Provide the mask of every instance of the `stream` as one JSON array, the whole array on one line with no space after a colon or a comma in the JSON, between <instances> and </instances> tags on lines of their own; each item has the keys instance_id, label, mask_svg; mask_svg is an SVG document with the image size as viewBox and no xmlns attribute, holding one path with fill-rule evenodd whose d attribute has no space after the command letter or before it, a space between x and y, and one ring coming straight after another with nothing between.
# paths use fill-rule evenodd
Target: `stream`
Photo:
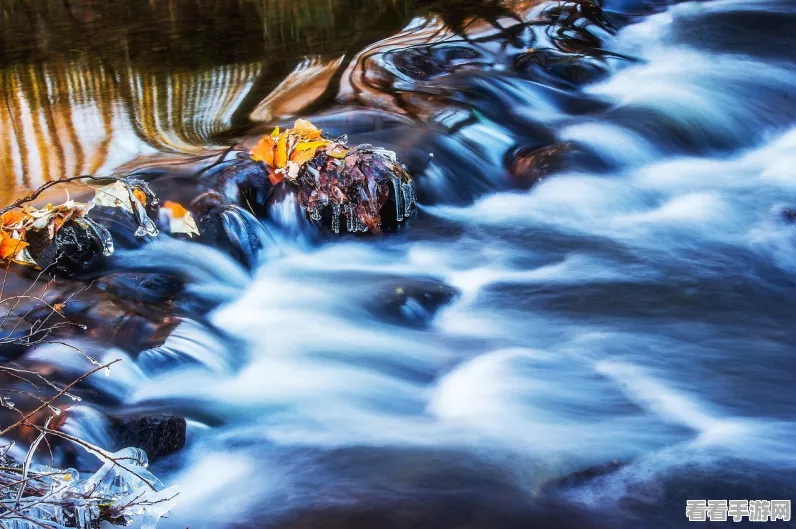
<instances>
[{"instance_id":1,"label":"stream","mask_svg":"<svg viewBox=\"0 0 796 529\"><path fill-rule=\"evenodd\" d=\"M485 22L465 27L473 41L434 33L470 6L380 14L360 30L336 5L326 26L297 20L254 40L234 34L231 14L214 29L236 39L207 52L220 63L191 73L165 63L144 74L112 74L113 57L97 58L95 90L73 79L66 84L92 92L67 103L77 140L47 152L19 157L37 131L25 124L26 143L6 127L0 153L6 194L37 186L51 172L103 171L195 155L203 147L219 148L245 130L267 131L299 114L331 134L392 149L407 164L417 187L419 210L400 230L379 235L331 234L310 221L288 193L269 212L261 264L250 270L215 248L164 236L138 250L119 250L113 258L114 269L177 273L185 280L185 294L174 303L178 322L163 343L134 350L86 334L71 341L102 362L122 358L109 375L89 378L90 395L65 419L64 430L101 446L109 441L104 409L180 415L188 420L186 448L152 464L152 473L181 491L175 507L159 527L369 528L665 528L687 526L686 499L787 499L796 497L796 325L796 225L780 212L796 203L796 4L787 0L716 0L700 1L606 0L602 7L613 27L590 26L601 53L593 55L571 46L573 60L517 63L524 49L550 50L560 36L537 25L504 32ZM77 377L88 363L66 345L50 343L28 349L17 361ZM85 70L104 49L102 38L88 39L85 56L47 63L24 54L20 58L48 75L69 63ZM336 99L323 101L323 70L344 54L362 59L341 77ZM275 56L314 56L313 30L332 39L318 58L280 66ZM551 4L525 2L510 6L520 21L532 19ZM292 84L285 89L261 81L262 61ZM286 51L275 45L259 56L263 42L300 42ZM17 62L2 71L12 81L22 68ZM242 105L259 117L248 122L236 111ZM190 112L195 121L157 117ZM504 28L522 23L499 16Z\"/></svg>"}]
</instances>

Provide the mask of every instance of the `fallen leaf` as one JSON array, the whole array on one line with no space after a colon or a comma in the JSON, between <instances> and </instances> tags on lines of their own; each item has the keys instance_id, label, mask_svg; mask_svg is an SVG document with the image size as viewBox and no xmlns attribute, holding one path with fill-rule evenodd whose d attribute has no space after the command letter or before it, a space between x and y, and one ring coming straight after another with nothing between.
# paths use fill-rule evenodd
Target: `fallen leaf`
<instances>
[{"instance_id":1,"label":"fallen leaf","mask_svg":"<svg viewBox=\"0 0 796 529\"><path fill-rule=\"evenodd\" d=\"M294 124L293 131L303 136L308 139L312 139L320 137L322 131L313 125L310 121L303 119L297 119Z\"/></svg>"},{"instance_id":2,"label":"fallen leaf","mask_svg":"<svg viewBox=\"0 0 796 529\"><path fill-rule=\"evenodd\" d=\"M100 188L95 191L95 196L92 200L93 205L108 207L115 207L122 208L134 215L133 205L130 196L131 194L128 187L120 181L114 183Z\"/></svg>"},{"instance_id":3,"label":"fallen leaf","mask_svg":"<svg viewBox=\"0 0 796 529\"><path fill-rule=\"evenodd\" d=\"M270 173L268 177L272 185L276 185L284 180L284 176L280 173L272 172L274 173Z\"/></svg>"},{"instance_id":4,"label":"fallen leaf","mask_svg":"<svg viewBox=\"0 0 796 529\"><path fill-rule=\"evenodd\" d=\"M162 205L162 209L163 208L170 210L172 217L177 218L182 218L189 214L189 213L181 204L171 201L166 200Z\"/></svg>"},{"instance_id":5,"label":"fallen leaf","mask_svg":"<svg viewBox=\"0 0 796 529\"><path fill-rule=\"evenodd\" d=\"M336 144L331 144L327 146L325 152L330 156L337 159L344 159L348 152L350 150L340 144L334 143Z\"/></svg>"},{"instance_id":6,"label":"fallen leaf","mask_svg":"<svg viewBox=\"0 0 796 529\"><path fill-rule=\"evenodd\" d=\"M300 169L300 165L293 161L288 161L285 168L282 170L282 174L291 181L295 181L298 175Z\"/></svg>"},{"instance_id":7,"label":"fallen leaf","mask_svg":"<svg viewBox=\"0 0 796 529\"><path fill-rule=\"evenodd\" d=\"M276 138L277 137L280 135L280 129L277 125L272 132L271 135L272 138Z\"/></svg>"},{"instance_id":8,"label":"fallen leaf","mask_svg":"<svg viewBox=\"0 0 796 529\"><path fill-rule=\"evenodd\" d=\"M269 136L264 136L250 151L250 157L256 161L262 161L267 165L272 167L274 162L274 147L275 143L273 138Z\"/></svg>"},{"instance_id":9,"label":"fallen leaf","mask_svg":"<svg viewBox=\"0 0 796 529\"><path fill-rule=\"evenodd\" d=\"M23 211L17 210L13 210L6 212L2 215L2 219L1 221L3 226L9 226L14 225L20 222L26 220L27 216Z\"/></svg>"},{"instance_id":10,"label":"fallen leaf","mask_svg":"<svg viewBox=\"0 0 796 529\"><path fill-rule=\"evenodd\" d=\"M274 156L274 163L275 167L280 168L284 167L288 160L287 144L288 136L287 134L282 134L279 138L277 142L276 149Z\"/></svg>"},{"instance_id":11,"label":"fallen leaf","mask_svg":"<svg viewBox=\"0 0 796 529\"><path fill-rule=\"evenodd\" d=\"M146 193L142 190L136 187L133 187L133 194L136 199L143 205L146 206L147 204L147 198Z\"/></svg>"},{"instance_id":12,"label":"fallen leaf","mask_svg":"<svg viewBox=\"0 0 796 529\"><path fill-rule=\"evenodd\" d=\"M325 146L330 144L331 142L324 140L320 140L316 141L308 141L302 142L297 144L294 149L295 151L316 150L317 148Z\"/></svg>"},{"instance_id":13,"label":"fallen leaf","mask_svg":"<svg viewBox=\"0 0 796 529\"><path fill-rule=\"evenodd\" d=\"M200 235L197 225L191 213L184 208L181 204L170 201L165 201L161 208L161 215L166 216L169 224L169 231L173 234L180 233L185 234L191 237L194 235Z\"/></svg>"},{"instance_id":14,"label":"fallen leaf","mask_svg":"<svg viewBox=\"0 0 796 529\"><path fill-rule=\"evenodd\" d=\"M313 159L315 155L316 150L307 150L299 151L297 148L291 155L291 159L290 163L294 163L300 166L309 161Z\"/></svg>"},{"instance_id":15,"label":"fallen leaf","mask_svg":"<svg viewBox=\"0 0 796 529\"><path fill-rule=\"evenodd\" d=\"M29 246L29 243L18 239L8 237L2 239L0 242L0 259L7 259L10 257L14 256L20 251Z\"/></svg>"}]
</instances>

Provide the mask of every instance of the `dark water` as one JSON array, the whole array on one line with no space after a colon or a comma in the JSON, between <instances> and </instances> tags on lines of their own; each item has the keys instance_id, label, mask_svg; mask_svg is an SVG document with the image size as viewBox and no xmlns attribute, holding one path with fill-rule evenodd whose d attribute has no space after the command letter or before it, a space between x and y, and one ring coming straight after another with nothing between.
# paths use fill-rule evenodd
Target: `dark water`
<instances>
[{"instance_id":1,"label":"dark water","mask_svg":"<svg viewBox=\"0 0 796 529\"><path fill-rule=\"evenodd\" d=\"M403 231L377 238L330 237L308 222L289 195L268 214L269 250L253 272L209 247L162 238L141 250L117 254L114 269L176 272L188 285L169 310L180 322L162 346L139 346L147 337L119 338L103 332L74 339L95 358L125 358L109 377L92 380L93 400L68 417L65 427L101 445L108 437L98 409L172 412L189 418L189 442L184 452L156 463L154 471L183 492L165 527L401 528L686 527L685 499L792 499L796 494L796 405L794 339L796 230L779 213L796 202L795 6L787 1L719 0L673 4L627 0L603 5L617 32L593 22L578 36L588 12L572 19L551 15L551 4L522 3L496 19L495 5L374 3L373 7L262 4L278 11L274 19L246 2L179 5L167 17L158 7L83 16L98 35L84 40L109 53L101 68L147 72L159 94L147 96L145 81L129 81L150 105L136 111L123 96L107 99L125 117L109 146L146 143L153 152L189 152L162 139L178 137L193 148L224 144L239 131L288 116L299 88L274 85L243 94L229 106L163 107L158 113L208 111L182 133L161 127L158 137L131 123L150 119L162 98L176 97L174 75L207 75L206 93L233 89L231 78L256 88L271 61L284 61L281 79L305 56L322 56L301 66L299 86L314 86L306 112L326 130L395 149L412 169L422 209ZM78 374L85 360L60 345L27 350L21 360ZM36 41L18 48L3 34L10 72L54 60ZM176 57L158 61L140 38ZM345 53L350 69L327 66ZM120 60L114 35L130 52ZM219 71L253 65L241 75ZM95 49L77 43L90 62Z\"/></svg>"}]
</instances>

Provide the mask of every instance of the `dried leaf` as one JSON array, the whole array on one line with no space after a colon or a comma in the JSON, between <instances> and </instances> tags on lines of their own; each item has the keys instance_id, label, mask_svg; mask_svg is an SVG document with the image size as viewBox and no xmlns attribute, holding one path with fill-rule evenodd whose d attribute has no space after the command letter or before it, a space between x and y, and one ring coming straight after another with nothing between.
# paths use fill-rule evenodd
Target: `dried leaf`
<instances>
[{"instance_id":1,"label":"dried leaf","mask_svg":"<svg viewBox=\"0 0 796 529\"><path fill-rule=\"evenodd\" d=\"M284 180L284 176L280 173L277 173L273 172L268 175L268 177L272 185L276 185Z\"/></svg>"},{"instance_id":2,"label":"dried leaf","mask_svg":"<svg viewBox=\"0 0 796 529\"><path fill-rule=\"evenodd\" d=\"M171 211L171 215L175 218L182 218L189 214L189 213L181 204L171 201L166 200L161 207Z\"/></svg>"},{"instance_id":3,"label":"dried leaf","mask_svg":"<svg viewBox=\"0 0 796 529\"><path fill-rule=\"evenodd\" d=\"M0 240L0 259L7 259L10 257L15 256L19 252L29 246L29 243L18 239L10 238L3 232L6 236Z\"/></svg>"},{"instance_id":4,"label":"dried leaf","mask_svg":"<svg viewBox=\"0 0 796 529\"><path fill-rule=\"evenodd\" d=\"M286 167L282 170L282 174L291 181L295 181L298 175L300 169L300 165L293 161L288 161Z\"/></svg>"},{"instance_id":5,"label":"dried leaf","mask_svg":"<svg viewBox=\"0 0 796 529\"><path fill-rule=\"evenodd\" d=\"M269 166L273 166L274 160L274 147L275 143L273 138L269 136L264 136L250 151L251 158L256 161L261 161Z\"/></svg>"},{"instance_id":6,"label":"dried leaf","mask_svg":"<svg viewBox=\"0 0 796 529\"><path fill-rule=\"evenodd\" d=\"M133 194L136 199L143 205L146 206L147 204L147 198L146 193L142 190L136 187L133 187Z\"/></svg>"},{"instance_id":7,"label":"dried leaf","mask_svg":"<svg viewBox=\"0 0 796 529\"><path fill-rule=\"evenodd\" d=\"M272 132L271 135L272 138L277 138L280 134L280 129L277 125Z\"/></svg>"},{"instance_id":8,"label":"dried leaf","mask_svg":"<svg viewBox=\"0 0 796 529\"><path fill-rule=\"evenodd\" d=\"M173 234L180 233L188 235L190 237L200 234L195 221L191 213L184 208L181 204L170 201L165 201L161 208L161 214L167 216L169 224L169 231Z\"/></svg>"},{"instance_id":9,"label":"dried leaf","mask_svg":"<svg viewBox=\"0 0 796 529\"><path fill-rule=\"evenodd\" d=\"M309 161L312 160L315 155L315 149L299 151L297 148L291 155L291 159L290 163L294 163L300 166Z\"/></svg>"},{"instance_id":10,"label":"dried leaf","mask_svg":"<svg viewBox=\"0 0 796 529\"><path fill-rule=\"evenodd\" d=\"M301 151L310 150L315 151L318 147L323 147L330 144L331 142L324 140L320 140L316 141L307 141L301 142L296 145L294 149L296 151Z\"/></svg>"},{"instance_id":11,"label":"dried leaf","mask_svg":"<svg viewBox=\"0 0 796 529\"><path fill-rule=\"evenodd\" d=\"M27 216L23 211L17 210L13 210L7 212L2 215L2 222L1 220L3 226L9 226L14 225L25 220Z\"/></svg>"},{"instance_id":12,"label":"dried leaf","mask_svg":"<svg viewBox=\"0 0 796 529\"><path fill-rule=\"evenodd\" d=\"M274 163L275 167L280 168L284 167L288 160L287 143L288 138L288 134L282 134L279 138L277 142L276 149L274 156Z\"/></svg>"},{"instance_id":13,"label":"dried leaf","mask_svg":"<svg viewBox=\"0 0 796 529\"><path fill-rule=\"evenodd\" d=\"M307 139L314 139L320 137L322 131L313 125L310 121L303 119L297 119L294 124L293 131L301 135Z\"/></svg>"},{"instance_id":14,"label":"dried leaf","mask_svg":"<svg viewBox=\"0 0 796 529\"><path fill-rule=\"evenodd\" d=\"M96 190L95 196L92 200L93 205L109 207L115 207L122 208L134 215L134 209L131 201L129 188L123 183L118 181L114 183Z\"/></svg>"},{"instance_id":15,"label":"dried leaf","mask_svg":"<svg viewBox=\"0 0 796 529\"><path fill-rule=\"evenodd\" d=\"M344 159L348 152L350 150L341 144L335 143L327 146L326 149L326 153L330 156L337 159Z\"/></svg>"}]
</instances>

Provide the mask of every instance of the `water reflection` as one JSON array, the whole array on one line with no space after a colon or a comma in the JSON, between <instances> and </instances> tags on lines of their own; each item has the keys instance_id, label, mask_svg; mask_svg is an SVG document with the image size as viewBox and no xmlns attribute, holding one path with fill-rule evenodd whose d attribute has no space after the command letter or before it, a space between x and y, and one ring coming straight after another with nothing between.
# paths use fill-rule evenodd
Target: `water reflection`
<instances>
[{"instance_id":1,"label":"water reflection","mask_svg":"<svg viewBox=\"0 0 796 529\"><path fill-rule=\"evenodd\" d=\"M533 0L505 5L492 1L398 2L332 0L328 1L306 0L290 3L277 0L133 2L103 3L87 0L43 1L39 3L12 0L0 6L0 93L5 104L0 104L0 204L51 179L87 173L104 174L141 157L162 153L190 154L227 144L259 122L272 122L339 104L373 107L422 119L451 106L452 85L440 84L438 77L467 69L514 69L496 58L520 55L529 44L540 40L532 26L551 27L550 15Z\"/></svg>"},{"instance_id":2,"label":"water reflection","mask_svg":"<svg viewBox=\"0 0 796 529\"><path fill-rule=\"evenodd\" d=\"M240 132L252 124L252 119L268 121L301 110L278 93L306 92L305 105L326 89L313 73L310 85L303 82L308 73L299 71L302 64L325 64L327 82L346 50L391 34L411 18L412 3L350 2L345 0L288 2L261 0L219 2L212 0L131 1L107 3L90 0L41 1L8 0L0 9L0 204L51 179L86 173L104 174L138 157L160 153L191 153L228 142L231 131ZM276 90L277 97L264 101L298 67L288 91Z\"/></svg>"},{"instance_id":3,"label":"water reflection","mask_svg":"<svg viewBox=\"0 0 796 529\"><path fill-rule=\"evenodd\" d=\"M103 174L139 155L157 152L195 152L215 143L214 138L229 127L234 110L250 88L260 69L258 64L229 65L193 72L141 72L129 67L125 72L113 72L100 65L73 62L66 64L41 63L6 67L2 72L2 95L6 105L0 105L0 162L3 174L1 200L6 200L21 189L34 188L51 179L84 173Z\"/></svg>"}]
</instances>

